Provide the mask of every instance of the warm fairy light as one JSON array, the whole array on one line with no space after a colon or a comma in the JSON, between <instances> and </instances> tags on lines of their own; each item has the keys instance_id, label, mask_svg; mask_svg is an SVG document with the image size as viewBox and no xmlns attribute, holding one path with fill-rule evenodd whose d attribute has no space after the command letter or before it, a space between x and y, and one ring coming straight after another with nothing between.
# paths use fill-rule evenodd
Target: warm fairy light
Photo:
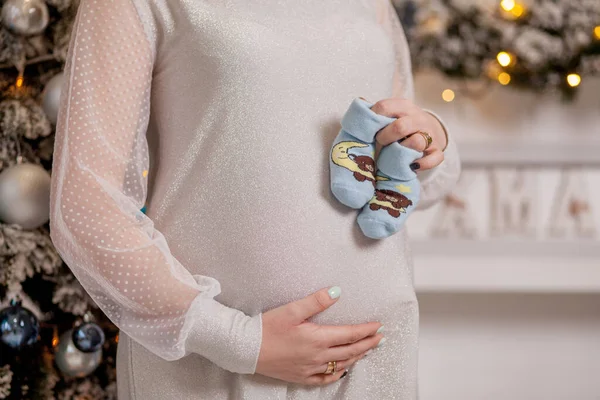
<instances>
[{"instance_id":1,"label":"warm fairy light","mask_svg":"<svg viewBox=\"0 0 600 400\"><path fill-rule=\"evenodd\" d=\"M56 347L59 343L59 338L58 333L56 327L53 332L52 345L54 347Z\"/></svg>"},{"instance_id":2,"label":"warm fairy light","mask_svg":"<svg viewBox=\"0 0 600 400\"><path fill-rule=\"evenodd\" d=\"M17 79L16 83L16 87L18 88L22 87L23 83L23 77L21 76L20 75Z\"/></svg>"},{"instance_id":3,"label":"warm fairy light","mask_svg":"<svg viewBox=\"0 0 600 400\"><path fill-rule=\"evenodd\" d=\"M499 83L503 85L507 85L510 83L511 79L511 75L505 72L503 72L498 75L498 79Z\"/></svg>"},{"instance_id":4,"label":"warm fairy light","mask_svg":"<svg viewBox=\"0 0 600 400\"><path fill-rule=\"evenodd\" d=\"M512 56L508 53L503 51L499 53L498 52L497 58L498 62L501 66L505 67L509 66L512 62L513 61Z\"/></svg>"},{"instance_id":5,"label":"warm fairy light","mask_svg":"<svg viewBox=\"0 0 600 400\"><path fill-rule=\"evenodd\" d=\"M147 177L148 173L148 170L144 170L142 173L143 177Z\"/></svg>"},{"instance_id":6,"label":"warm fairy light","mask_svg":"<svg viewBox=\"0 0 600 400\"><path fill-rule=\"evenodd\" d=\"M522 16L525 11L525 9L522 5L518 4L514 4L516 5L510 11L513 16L517 18L521 16Z\"/></svg>"},{"instance_id":7,"label":"warm fairy light","mask_svg":"<svg viewBox=\"0 0 600 400\"><path fill-rule=\"evenodd\" d=\"M518 3L513 0L502 0L500 3L500 7L504 10L511 19L515 19L520 17L525 13L525 8L522 4Z\"/></svg>"},{"instance_id":8,"label":"warm fairy light","mask_svg":"<svg viewBox=\"0 0 600 400\"><path fill-rule=\"evenodd\" d=\"M444 101L448 102L452 102L455 98L455 93L454 91L450 89L447 89L442 92L442 97Z\"/></svg>"},{"instance_id":9,"label":"warm fairy light","mask_svg":"<svg viewBox=\"0 0 600 400\"><path fill-rule=\"evenodd\" d=\"M573 73L567 76L567 83L572 87L576 87L580 85L581 81L581 76L577 74Z\"/></svg>"},{"instance_id":10,"label":"warm fairy light","mask_svg":"<svg viewBox=\"0 0 600 400\"><path fill-rule=\"evenodd\" d=\"M514 9L515 5L516 5L514 0L502 0L500 4L501 7L506 11L510 11Z\"/></svg>"},{"instance_id":11,"label":"warm fairy light","mask_svg":"<svg viewBox=\"0 0 600 400\"><path fill-rule=\"evenodd\" d=\"M600 25L599 25L594 28L594 35L596 39L600 40Z\"/></svg>"},{"instance_id":12,"label":"warm fairy light","mask_svg":"<svg viewBox=\"0 0 600 400\"><path fill-rule=\"evenodd\" d=\"M115 343L118 343L119 339L119 335L118 332L115 336Z\"/></svg>"}]
</instances>

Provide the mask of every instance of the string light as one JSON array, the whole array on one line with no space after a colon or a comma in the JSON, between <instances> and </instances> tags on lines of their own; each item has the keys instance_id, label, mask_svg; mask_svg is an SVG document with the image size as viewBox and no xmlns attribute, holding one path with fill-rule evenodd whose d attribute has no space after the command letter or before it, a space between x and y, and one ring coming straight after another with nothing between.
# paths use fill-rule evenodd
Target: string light
<instances>
[{"instance_id":1,"label":"string light","mask_svg":"<svg viewBox=\"0 0 600 400\"><path fill-rule=\"evenodd\" d=\"M502 0L500 3L500 7L506 12L508 16L514 19L521 17L525 11L525 7L521 4L514 1L516 0Z\"/></svg>"},{"instance_id":2,"label":"string light","mask_svg":"<svg viewBox=\"0 0 600 400\"><path fill-rule=\"evenodd\" d=\"M511 79L511 75L505 72L503 72L498 75L498 79L499 83L503 85L507 85L510 83Z\"/></svg>"},{"instance_id":3,"label":"string light","mask_svg":"<svg viewBox=\"0 0 600 400\"><path fill-rule=\"evenodd\" d=\"M448 102L452 102L455 98L455 93L454 91L450 89L447 89L442 92L442 97L444 101Z\"/></svg>"},{"instance_id":4,"label":"string light","mask_svg":"<svg viewBox=\"0 0 600 400\"><path fill-rule=\"evenodd\" d=\"M575 73L573 73L568 75L567 76L567 83L572 87L576 87L580 85L581 81L581 76Z\"/></svg>"},{"instance_id":5,"label":"string light","mask_svg":"<svg viewBox=\"0 0 600 400\"><path fill-rule=\"evenodd\" d=\"M501 66L505 67L509 66L513 61L513 57L508 53L503 51L499 53L498 52L497 57L498 62Z\"/></svg>"},{"instance_id":6,"label":"string light","mask_svg":"<svg viewBox=\"0 0 600 400\"><path fill-rule=\"evenodd\" d=\"M59 344L59 340L58 329L56 326L53 326L53 331L52 346L55 347Z\"/></svg>"},{"instance_id":7,"label":"string light","mask_svg":"<svg viewBox=\"0 0 600 400\"><path fill-rule=\"evenodd\" d=\"M514 0L502 0L500 4L501 8L508 12L512 10L513 10L516 5Z\"/></svg>"},{"instance_id":8,"label":"string light","mask_svg":"<svg viewBox=\"0 0 600 400\"><path fill-rule=\"evenodd\" d=\"M17 88L21 88L23 86L23 82L24 80L22 75L19 75L15 84Z\"/></svg>"},{"instance_id":9,"label":"string light","mask_svg":"<svg viewBox=\"0 0 600 400\"><path fill-rule=\"evenodd\" d=\"M594 35L596 39L600 40L600 25L599 25L594 28Z\"/></svg>"},{"instance_id":10,"label":"string light","mask_svg":"<svg viewBox=\"0 0 600 400\"><path fill-rule=\"evenodd\" d=\"M510 11L512 15L516 18L518 18L522 16L525 11L525 9L522 5L518 4L515 4L515 5L511 11Z\"/></svg>"}]
</instances>

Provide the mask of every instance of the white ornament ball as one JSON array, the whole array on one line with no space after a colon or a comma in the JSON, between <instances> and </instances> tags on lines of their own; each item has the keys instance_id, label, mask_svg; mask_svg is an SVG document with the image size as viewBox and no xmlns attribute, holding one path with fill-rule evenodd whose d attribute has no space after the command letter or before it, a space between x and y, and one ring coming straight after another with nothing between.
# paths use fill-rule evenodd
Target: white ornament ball
<instances>
[{"instance_id":1,"label":"white ornament ball","mask_svg":"<svg viewBox=\"0 0 600 400\"><path fill-rule=\"evenodd\" d=\"M94 371L100 364L102 360L102 348L92 353L85 353L80 351L74 344L72 340L72 330L68 330L59 337L59 342L55 352L55 361L58 368L66 375L73 377L85 377Z\"/></svg>"},{"instance_id":2,"label":"white ornament ball","mask_svg":"<svg viewBox=\"0 0 600 400\"><path fill-rule=\"evenodd\" d=\"M2 22L5 27L13 32L23 36L36 35L42 33L48 25L49 21L49 12L46 3L42 0L6 0L2 8Z\"/></svg>"},{"instance_id":3,"label":"white ornament ball","mask_svg":"<svg viewBox=\"0 0 600 400\"><path fill-rule=\"evenodd\" d=\"M34 164L26 163L15 165L6 169L0 173L0 221L11 224L17 224L26 229L34 229L46 223L49 219L50 186L51 180L49 173L42 167Z\"/></svg>"},{"instance_id":4,"label":"white ornament ball","mask_svg":"<svg viewBox=\"0 0 600 400\"><path fill-rule=\"evenodd\" d=\"M42 96L42 106L48 118L52 123L52 124L56 125L57 119L60 103L60 99L62 87L64 80L64 74L61 72L49 80L46 85L43 91Z\"/></svg>"}]
</instances>

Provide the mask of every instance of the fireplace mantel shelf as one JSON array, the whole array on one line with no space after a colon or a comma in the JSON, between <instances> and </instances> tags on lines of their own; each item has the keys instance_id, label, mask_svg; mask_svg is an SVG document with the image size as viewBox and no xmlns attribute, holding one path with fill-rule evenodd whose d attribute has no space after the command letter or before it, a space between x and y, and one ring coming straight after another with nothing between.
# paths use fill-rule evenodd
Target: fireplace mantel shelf
<instances>
[{"instance_id":1,"label":"fireplace mantel shelf","mask_svg":"<svg viewBox=\"0 0 600 400\"><path fill-rule=\"evenodd\" d=\"M417 292L499 292L600 293L600 243L594 240L564 241L537 241L532 239L510 240L450 240L432 239L425 241L416 241L412 243L415 263L415 284Z\"/></svg>"}]
</instances>

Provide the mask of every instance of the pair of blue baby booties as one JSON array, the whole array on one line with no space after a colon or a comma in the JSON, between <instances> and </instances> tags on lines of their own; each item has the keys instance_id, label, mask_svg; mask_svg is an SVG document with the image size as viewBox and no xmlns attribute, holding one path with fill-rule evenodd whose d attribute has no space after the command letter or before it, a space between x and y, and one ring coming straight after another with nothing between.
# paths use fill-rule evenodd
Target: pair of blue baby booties
<instances>
[{"instance_id":1,"label":"pair of blue baby booties","mask_svg":"<svg viewBox=\"0 0 600 400\"><path fill-rule=\"evenodd\" d=\"M399 231L409 215L415 208L418 202L420 193L420 186L416 173L409 167L413 162L422 157L423 153L404 146L398 142L394 142L382 148L375 162L375 137L378 132L397 119L378 114L371 110L373 104L363 98L359 97L353 100L341 120L341 128L332 145L330 155L330 177L331 191L337 200L348 207L360 210L357 221L364 235L373 239L380 239L390 236Z\"/></svg>"}]
</instances>

